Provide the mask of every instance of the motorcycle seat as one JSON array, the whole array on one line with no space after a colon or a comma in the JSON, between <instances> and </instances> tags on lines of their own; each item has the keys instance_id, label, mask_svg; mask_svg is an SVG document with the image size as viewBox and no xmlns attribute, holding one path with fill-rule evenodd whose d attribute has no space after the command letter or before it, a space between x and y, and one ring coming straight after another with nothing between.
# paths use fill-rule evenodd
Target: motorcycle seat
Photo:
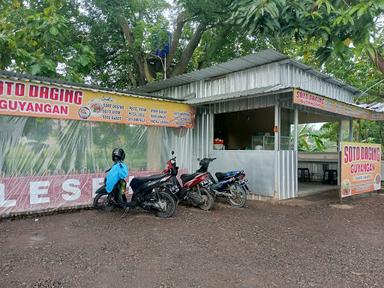
<instances>
[{"instance_id":1,"label":"motorcycle seat","mask_svg":"<svg viewBox=\"0 0 384 288\"><path fill-rule=\"evenodd\" d=\"M145 177L135 177L131 180L130 185L133 191L135 192L139 187L143 187L144 185L150 181L153 181L158 180L166 176L165 174L155 174L157 175L153 175Z\"/></svg>"},{"instance_id":2,"label":"motorcycle seat","mask_svg":"<svg viewBox=\"0 0 384 288\"><path fill-rule=\"evenodd\" d=\"M145 182L149 181L158 180L164 177L166 175L162 174L157 174L155 175L148 176L142 177L134 177L132 180L136 179L136 181Z\"/></svg>"},{"instance_id":3,"label":"motorcycle seat","mask_svg":"<svg viewBox=\"0 0 384 288\"><path fill-rule=\"evenodd\" d=\"M226 173L218 172L216 173L215 174L216 177L219 181L226 178L227 177Z\"/></svg>"},{"instance_id":4,"label":"motorcycle seat","mask_svg":"<svg viewBox=\"0 0 384 288\"><path fill-rule=\"evenodd\" d=\"M198 174L202 174L200 173L194 173L192 174L184 174L180 176L181 179L183 183L187 182L191 180L197 176Z\"/></svg>"}]
</instances>

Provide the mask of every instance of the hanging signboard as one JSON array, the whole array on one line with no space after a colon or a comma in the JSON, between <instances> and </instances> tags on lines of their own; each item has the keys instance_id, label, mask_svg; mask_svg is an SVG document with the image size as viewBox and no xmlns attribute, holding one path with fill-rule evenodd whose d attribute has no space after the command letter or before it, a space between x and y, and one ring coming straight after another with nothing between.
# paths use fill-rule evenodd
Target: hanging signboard
<instances>
[{"instance_id":1,"label":"hanging signboard","mask_svg":"<svg viewBox=\"0 0 384 288\"><path fill-rule=\"evenodd\" d=\"M344 142L340 145L342 150L341 157L341 183L340 196L343 198L350 196L375 191L381 189L381 144L358 143Z\"/></svg>"},{"instance_id":2,"label":"hanging signboard","mask_svg":"<svg viewBox=\"0 0 384 288\"><path fill-rule=\"evenodd\" d=\"M356 106L325 97L310 93L302 90L294 89L293 94L293 103L296 104L318 109L329 112L350 117L355 118L359 118L369 120L384 120L384 113L381 113L373 111Z\"/></svg>"},{"instance_id":3,"label":"hanging signboard","mask_svg":"<svg viewBox=\"0 0 384 288\"><path fill-rule=\"evenodd\" d=\"M195 112L193 108L186 104L163 100L159 100L148 97L136 96L107 91L86 89L63 85L55 85L35 83L28 81L15 81L3 78L0 78L0 115L22 116L78 120L108 122L142 125L193 128Z\"/></svg>"}]
</instances>

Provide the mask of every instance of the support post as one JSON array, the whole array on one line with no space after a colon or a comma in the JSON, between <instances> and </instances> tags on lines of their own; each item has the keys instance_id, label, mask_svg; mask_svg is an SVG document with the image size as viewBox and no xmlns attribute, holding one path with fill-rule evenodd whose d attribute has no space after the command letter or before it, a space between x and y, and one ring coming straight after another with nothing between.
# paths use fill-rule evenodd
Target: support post
<instances>
[{"instance_id":1,"label":"support post","mask_svg":"<svg viewBox=\"0 0 384 288\"><path fill-rule=\"evenodd\" d=\"M350 119L349 122L349 141L352 142L353 140L353 119Z\"/></svg>"},{"instance_id":2,"label":"support post","mask_svg":"<svg viewBox=\"0 0 384 288\"><path fill-rule=\"evenodd\" d=\"M356 141L359 142L361 141L361 119L358 119L357 122L357 127L358 125L357 130Z\"/></svg>"},{"instance_id":3,"label":"support post","mask_svg":"<svg viewBox=\"0 0 384 288\"><path fill-rule=\"evenodd\" d=\"M298 129L299 121L299 111L296 107L294 110L294 149L295 161L295 165L294 167L295 171L293 171L294 178L293 180L295 184L294 186L295 188L294 189L295 197L297 197L299 188L298 187L298 174L297 176L298 170L298 149L299 133Z\"/></svg>"},{"instance_id":4,"label":"support post","mask_svg":"<svg viewBox=\"0 0 384 288\"><path fill-rule=\"evenodd\" d=\"M279 182L280 178L279 151L280 144L279 146L280 138L280 107L279 103L275 103L275 120L273 129L274 135L275 166L275 181L274 198L280 199L280 187Z\"/></svg>"},{"instance_id":5,"label":"support post","mask_svg":"<svg viewBox=\"0 0 384 288\"><path fill-rule=\"evenodd\" d=\"M278 153L280 146L279 148L280 122L280 107L279 103L275 103L274 118L274 137L275 165L275 170L276 172L274 176L275 183L274 196L275 198L280 199L280 189L279 185L280 173L280 168L279 153Z\"/></svg>"},{"instance_id":6,"label":"support post","mask_svg":"<svg viewBox=\"0 0 384 288\"><path fill-rule=\"evenodd\" d=\"M340 186L341 180L340 182L341 174L341 151L342 133L342 122L340 119L339 124L339 131L337 147L338 159L338 185ZM339 187L339 199L341 205L342 203L341 191Z\"/></svg>"},{"instance_id":7,"label":"support post","mask_svg":"<svg viewBox=\"0 0 384 288\"><path fill-rule=\"evenodd\" d=\"M299 116L298 110L299 109L295 108L294 113L294 151L298 152L298 140L299 136L298 125L299 119L298 114Z\"/></svg>"},{"instance_id":8,"label":"support post","mask_svg":"<svg viewBox=\"0 0 384 288\"><path fill-rule=\"evenodd\" d=\"M275 104L274 129L274 150L277 151L281 148L279 146L280 142L280 106L279 104Z\"/></svg>"},{"instance_id":9,"label":"support post","mask_svg":"<svg viewBox=\"0 0 384 288\"><path fill-rule=\"evenodd\" d=\"M337 147L338 157L338 185L340 185L341 167L341 151L342 133L342 122L340 119L339 124L339 131ZM341 200L341 195L340 197L340 202Z\"/></svg>"}]
</instances>

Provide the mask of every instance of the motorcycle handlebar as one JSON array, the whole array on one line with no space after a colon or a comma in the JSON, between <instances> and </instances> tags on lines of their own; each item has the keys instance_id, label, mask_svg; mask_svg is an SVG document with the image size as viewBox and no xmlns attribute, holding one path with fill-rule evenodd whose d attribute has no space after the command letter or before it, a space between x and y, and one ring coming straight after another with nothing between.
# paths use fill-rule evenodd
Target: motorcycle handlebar
<instances>
[{"instance_id":1,"label":"motorcycle handlebar","mask_svg":"<svg viewBox=\"0 0 384 288\"><path fill-rule=\"evenodd\" d=\"M207 161L211 162L217 159L216 157L214 158L202 158L204 159L197 158L198 161L205 160L209 160Z\"/></svg>"}]
</instances>

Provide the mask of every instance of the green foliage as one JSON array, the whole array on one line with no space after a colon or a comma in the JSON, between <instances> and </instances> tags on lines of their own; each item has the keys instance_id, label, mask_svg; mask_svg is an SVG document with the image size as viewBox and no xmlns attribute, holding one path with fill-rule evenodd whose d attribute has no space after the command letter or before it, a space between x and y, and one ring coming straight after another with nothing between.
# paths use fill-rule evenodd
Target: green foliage
<instances>
[{"instance_id":1,"label":"green foliage","mask_svg":"<svg viewBox=\"0 0 384 288\"><path fill-rule=\"evenodd\" d=\"M0 69L9 69L22 72L28 72L34 75L38 75L58 78L59 77L65 78L69 80L82 81L83 77L90 71L94 61L94 53L86 39L86 35L82 33L74 19L78 16L78 12L74 3L70 1L65 2L54 0L34 1L4 0L2 9L0 9L0 52ZM57 73L57 69L61 67L64 68L61 74Z\"/></svg>"},{"instance_id":2,"label":"green foliage","mask_svg":"<svg viewBox=\"0 0 384 288\"><path fill-rule=\"evenodd\" d=\"M298 143L298 147L299 151L312 152L323 152L326 150L327 146L325 143L323 138L319 135L319 131L314 131L312 126L306 124L301 127L301 128L299 132Z\"/></svg>"},{"instance_id":3,"label":"green foliage","mask_svg":"<svg viewBox=\"0 0 384 288\"><path fill-rule=\"evenodd\" d=\"M327 123L322 126L319 132L320 138L328 140L334 143L337 143L339 139L338 135L339 133L339 123L337 122L333 122L335 123Z\"/></svg>"},{"instance_id":4,"label":"green foliage","mask_svg":"<svg viewBox=\"0 0 384 288\"><path fill-rule=\"evenodd\" d=\"M143 66L147 56L153 53L165 43L168 41L167 33L169 26L169 22L164 16L165 10L169 8L169 4L164 0L159 0L133 1L129 0L121 1L113 1L91 0L83 3L83 8L87 11L86 15L82 15L83 20L86 24L92 46L95 51L96 64L90 74L92 78L97 84L113 88L126 88L132 86L138 86L140 83L141 72L138 66L137 59ZM127 39L121 26L121 21L125 22L130 30L131 42Z\"/></svg>"},{"instance_id":5,"label":"green foliage","mask_svg":"<svg viewBox=\"0 0 384 288\"><path fill-rule=\"evenodd\" d=\"M376 71L370 60L379 66L384 42L382 22L383 0L355 1L299 0L180 0L172 2L164 0L113 0L109 1L97 0L86 1L72 0L65 1L51 0L34 1L4 0L0 5L0 68L52 77L58 77L81 82L87 77L96 84L114 88L125 88L141 85L150 80L163 78L163 64L153 53L169 41L169 32L176 30L177 20L181 16L181 34L172 59L168 59L168 78L183 59L188 64L177 71L181 73L205 67L267 48L274 48L332 75L342 79L364 91L382 79L382 74ZM197 27L202 27L203 33L198 37L196 46L187 51L188 46L197 32ZM382 95L383 84L373 87L373 93ZM363 95L359 101L375 101ZM129 33L123 29L122 22L129 29Z\"/></svg>"},{"instance_id":6,"label":"green foliage","mask_svg":"<svg viewBox=\"0 0 384 288\"><path fill-rule=\"evenodd\" d=\"M384 9L384 0L354 1L342 1L318 0L314 2L310 0L297 1L293 0L274 0L268 1L236 0L231 7L233 14L231 21L255 35L265 34L269 37L278 35L293 39L299 43L304 41L316 45L316 58L322 64L334 54L343 60L348 59L349 51L352 50L355 56L360 58L367 54L384 74L384 70L378 64L384 61L382 57L383 53L382 38L382 28L380 22ZM314 46L308 46L310 50Z\"/></svg>"},{"instance_id":7,"label":"green foliage","mask_svg":"<svg viewBox=\"0 0 384 288\"><path fill-rule=\"evenodd\" d=\"M379 122L373 121L360 120L360 125L356 125L354 128L355 131L354 134L359 136L361 142L372 143L379 143L384 144L384 129L382 121Z\"/></svg>"}]
</instances>

